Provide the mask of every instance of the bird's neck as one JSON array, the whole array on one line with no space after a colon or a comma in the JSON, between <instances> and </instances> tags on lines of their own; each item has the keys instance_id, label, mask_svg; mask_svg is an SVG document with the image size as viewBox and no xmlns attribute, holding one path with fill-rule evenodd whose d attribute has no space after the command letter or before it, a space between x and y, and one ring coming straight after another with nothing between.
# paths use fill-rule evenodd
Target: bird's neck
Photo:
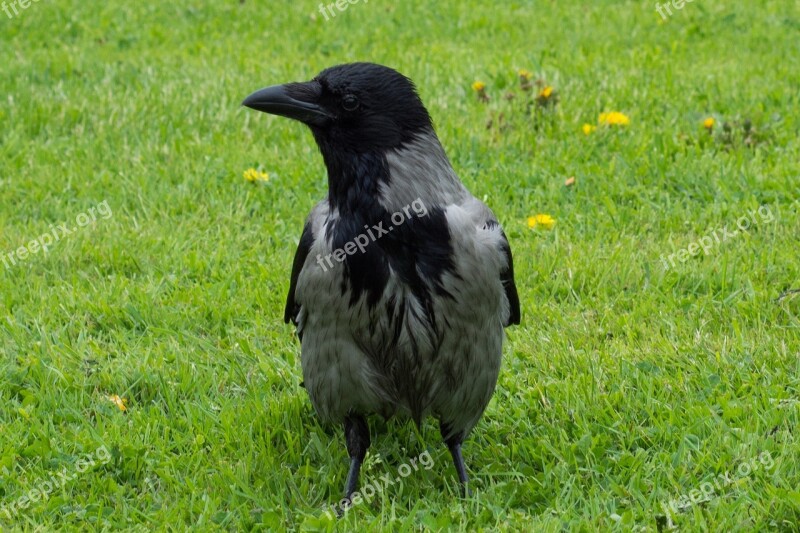
<instances>
[{"instance_id":1,"label":"bird's neck","mask_svg":"<svg viewBox=\"0 0 800 533\"><path fill-rule=\"evenodd\" d=\"M469 195L453 169L435 133L431 131L423 134L397 148L362 152L350 150L328 150L321 146L321 150L328 172L328 197L332 211L347 212L372 211L377 203L390 212L401 209L415 201L421 201L427 205L445 205L456 203Z\"/></svg>"},{"instance_id":2,"label":"bird's neck","mask_svg":"<svg viewBox=\"0 0 800 533\"><path fill-rule=\"evenodd\" d=\"M469 197L469 193L458 178L437 136L431 131L418 137L397 150L388 151L385 155L390 179L387 183L379 185L379 199L387 210L394 211L401 209L415 201L420 201L429 206L444 206L460 202Z\"/></svg>"},{"instance_id":3,"label":"bird's neck","mask_svg":"<svg viewBox=\"0 0 800 533\"><path fill-rule=\"evenodd\" d=\"M344 150L329 151L323 150L323 155L328 172L328 199L331 210L341 213L352 213L369 211L373 205L380 189L380 184L389 181L388 167L382 154L375 152L360 152Z\"/></svg>"}]
</instances>

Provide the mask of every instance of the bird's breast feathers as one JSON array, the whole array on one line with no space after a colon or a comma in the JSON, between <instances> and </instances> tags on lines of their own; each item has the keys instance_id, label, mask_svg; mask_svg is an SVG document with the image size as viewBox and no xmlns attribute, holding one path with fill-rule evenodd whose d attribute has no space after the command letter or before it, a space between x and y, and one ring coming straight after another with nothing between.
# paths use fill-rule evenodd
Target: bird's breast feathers
<instances>
[{"instance_id":1,"label":"bird's breast feathers","mask_svg":"<svg viewBox=\"0 0 800 533\"><path fill-rule=\"evenodd\" d=\"M313 241L298 279L295 297L299 306L297 325L301 333L304 379L315 408L323 420L338 420L349 409L388 414L399 408L419 418L431 410L444 410L447 402L475 403L469 413L482 412L496 382L502 351L503 326L508 319L510 306L500 275L507 266L503 248L506 242L499 226L484 219L488 209L472 197L461 205L429 206L426 223L411 222L414 233L408 236L398 225L362 246L347 246L347 242L363 242L356 233L337 237L337 228L356 228L329 210L326 201L317 205L309 220ZM465 428L474 422L471 418L458 422Z\"/></svg>"},{"instance_id":2,"label":"bird's breast feathers","mask_svg":"<svg viewBox=\"0 0 800 533\"><path fill-rule=\"evenodd\" d=\"M421 218L412 212L402 225L394 225L391 216L375 223L345 220L323 202L317 205L308 221L313 240L298 279L295 298L301 309L297 326L305 332L326 322L335 323L358 342L379 349L405 335L418 337L416 342L435 345L442 335L461 334L460 330L485 322L502 329L510 309L500 278L508 263L503 251L506 241L487 207L470 196L460 205L426 206L427 214ZM412 318L405 325L397 322L402 310Z\"/></svg>"}]
</instances>

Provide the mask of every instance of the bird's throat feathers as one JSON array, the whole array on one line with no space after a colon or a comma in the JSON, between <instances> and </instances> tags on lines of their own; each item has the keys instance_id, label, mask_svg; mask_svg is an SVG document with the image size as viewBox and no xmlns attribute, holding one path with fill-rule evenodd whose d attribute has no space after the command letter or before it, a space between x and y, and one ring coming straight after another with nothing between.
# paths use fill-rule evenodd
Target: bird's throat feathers
<instances>
[{"instance_id":1,"label":"bird's throat feathers","mask_svg":"<svg viewBox=\"0 0 800 533\"><path fill-rule=\"evenodd\" d=\"M356 150L345 148L319 135L315 135L328 172L328 200L332 211L344 216L357 212L365 215L373 211L377 204L387 211L398 210L418 199L428 205L447 205L462 199L468 195L452 167L435 133L429 129L392 148L374 148L367 150Z\"/></svg>"}]
</instances>

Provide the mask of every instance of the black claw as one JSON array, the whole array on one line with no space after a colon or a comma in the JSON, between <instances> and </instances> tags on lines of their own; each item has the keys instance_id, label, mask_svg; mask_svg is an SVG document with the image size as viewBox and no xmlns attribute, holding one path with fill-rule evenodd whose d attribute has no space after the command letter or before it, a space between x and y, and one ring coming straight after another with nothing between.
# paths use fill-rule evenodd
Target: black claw
<instances>
[{"instance_id":1,"label":"black claw","mask_svg":"<svg viewBox=\"0 0 800 533\"><path fill-rule=\"evenodd\" d=\"M468 483L469 481L461 450L461 444L457 443L452 445L448 444L448 448L451 454L458 477L461 484L462 491L462 497L471 496L471 492L468 487Z\"/></svg>"},{"instance_id":2,"label":"black claw","mask_svg":"<svg viewBox=\"0 0 800 533\"><path fill-rule=\"evenodd\" d=\"M369 428L364 418L359 415L350 415L345 418L344 427L347 448L350 459L350 466L345 487L345 498L349 500L358 487L360 470L368 448L370 444Z\"/></svg>"},{"instance_id":3,"label":"black claw","mask_svg":"<svg viewBox=\"0 0 800 533\"><path fill-rule=\"evenodd\" d=\"M464 437L463 431L453 434L448 424L442 422L440 425L440 431L451 454L453 461L461 486L461 491L462 497L472 496L472 492L467 485L469 481L464 460L462 454L461 447Z\"/></svg>"},{"instance_id":4,"label":"black claw","mask_svg":"<svg viewBox=\"0 0 800 533\"><path fill-rule=\"evenodd\" d=\"M353 494L358 489L360 469L362 462L362 460L352 457L350 463L349 470L345 486L345 498L349 500Z\"/></svg>"}]
</instances>

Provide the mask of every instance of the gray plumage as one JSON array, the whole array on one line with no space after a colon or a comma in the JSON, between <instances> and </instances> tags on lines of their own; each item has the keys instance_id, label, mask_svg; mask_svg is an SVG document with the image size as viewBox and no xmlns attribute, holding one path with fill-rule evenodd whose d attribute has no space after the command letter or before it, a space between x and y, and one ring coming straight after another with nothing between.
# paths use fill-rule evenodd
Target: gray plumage
<instances>
[{"instance_id":1,"label":"gray plumage","mask_svg":"<svg viewBox=\"0 0 800 533\"><path fill-rule=\"evenodd\" d=\"M452 297L434 297L434 317L438 318L437 328L394 272L379 302L370 309L363 294L354 306L349 291L342 295L338 288L346 284L346 267L336 263L332 269L317 263L317 256L325 257L335 249L326 235L329 224L334 224L338 216L323 199L307 218L315 241L299 275L295 299L301 308L296 325L302 333L302 365L304 382L315 410L323 421L341 423L349 412L377 413L386 417L402 412L418 421L431 414L446 423L452 432L469 432L483 413L496 384L502 355L503 327L509 320L509 302L501 282L501 271L508 268L501 228L488 223L496 220L489 208L470 194L459 181L434 135L425 135L419 141L387 154L391 178L376 200L388 213L398 212L419 198L427 208L440 207L445 211L448 231L452 240L455 272L444 273L443 286ZM380 239L369 244L380 246Z\"/></svg>"}]
</instances>

